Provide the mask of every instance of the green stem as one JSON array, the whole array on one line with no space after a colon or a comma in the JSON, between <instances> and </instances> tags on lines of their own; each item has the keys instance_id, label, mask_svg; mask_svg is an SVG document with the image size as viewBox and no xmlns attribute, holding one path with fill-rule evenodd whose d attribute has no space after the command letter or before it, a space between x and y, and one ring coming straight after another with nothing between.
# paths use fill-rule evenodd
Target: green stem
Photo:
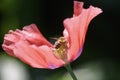
<instances>
[{"instance_id":1,"label":"green stem","mask_svg":"<svg viewBox=\"0 0 120 80\"><path fill-rule=\"evenodd\" d=\"M68 71L73 79L73 80L77 80L76 76L75 75L72 70L71 66L68 62L67 66L66 64L65 67Z\"/></svg>"}]
</instances>

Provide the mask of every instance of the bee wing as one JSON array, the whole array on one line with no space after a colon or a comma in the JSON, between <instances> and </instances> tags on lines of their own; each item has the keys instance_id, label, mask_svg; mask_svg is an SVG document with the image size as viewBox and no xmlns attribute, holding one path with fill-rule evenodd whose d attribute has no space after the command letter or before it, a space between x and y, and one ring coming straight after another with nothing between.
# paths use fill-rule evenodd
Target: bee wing
<instances>
[{"instance_id":1,"label":"bee wing","mask_svg":"<svg viewBox=\"0 0 120 80\"><path fill-rule=\"evenodd\" d=\"M49 38L54 40L58 40L58 38L54 37L49 37Z\"/></svg>"}]
</instances>

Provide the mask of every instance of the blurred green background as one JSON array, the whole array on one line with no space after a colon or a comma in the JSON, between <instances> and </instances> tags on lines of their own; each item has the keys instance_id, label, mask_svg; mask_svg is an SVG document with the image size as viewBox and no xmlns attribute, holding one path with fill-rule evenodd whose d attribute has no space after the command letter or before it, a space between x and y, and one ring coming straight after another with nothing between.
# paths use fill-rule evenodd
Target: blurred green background
<instances>
[{"instance_id":1,"label":"blurred green background","mask_svg":"<svg viewBox=\"0 0 120 80\"><path fill-rule=\"evenodd\" d=\"M120 24L119 20L120 16L120 0L82 0L80 1L84 1L85 5L83 6L86 8L90 5L96 6L101 8L103 11L103 13L94 18L90 24L89 27L86 37L86 39L83 51L81 55L77 60L72 63L71 64L74 71L78 78L80 77L80 80L120 80L120 66L119 45L119 37ZM10 29L14 30L18 28L22 29L23 26L28 25L34 23L38 26L40 30L43 34L49 41L50 37L54 37L59 36L61 35L64 28L63 24L63 20L66 18L71 17L73 13L73 0L0 0L0 46L3 42L3 38L5 33L7 33ZM28 80L72 80L70 76L68 75L66 70L62 67L58 69L53 70L43 69L39 69L33 68L23 63L17 59L9 56L2 50L1 45L0 47L0 80L6 80L1 77L2 73L2 63L7 64L9 63L4 63L4 60L8 59L10 60L14 60L22 65L26 71L27 76ZM22 77L21 80L23 80Z\"/></svg>"}]
</instances>

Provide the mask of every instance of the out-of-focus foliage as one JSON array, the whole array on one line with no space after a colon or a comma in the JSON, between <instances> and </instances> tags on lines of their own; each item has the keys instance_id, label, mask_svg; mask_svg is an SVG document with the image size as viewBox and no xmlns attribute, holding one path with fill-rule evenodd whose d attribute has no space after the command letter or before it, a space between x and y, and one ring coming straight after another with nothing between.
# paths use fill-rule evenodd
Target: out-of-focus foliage
<instances>
[{"instance_id":1,"label":"out-of-focus foliage","mask_svg":"<svg viewBox=\"0 0 120 80\"><path fill-rule=\"evenodd\" d=\"M85 44L84 47L82 54L77 60L72 63L71 62L74 71L79 78L80 76L80 80L120 80L119 74L120 70L119 55L119 48L118 44L120 40L119 38L119 34L120 26L119 28L120 6L120 1L118 0L80 0L85 2L85 6L83 6L87 8L90 5L96 6L101 8L104 12L98 16L90 23L86 38ZM63 20L68 17L71 17L73 12L73 0L54 0L56 1L48 0L0 0L0 44L1 46L2 45L4 33L5 35L10 29L14 30L18 28L22 28L23 26L28 25L32 23L34 23L38 25L40 30L47 39L49 39L49 37L58 36L62 35L62 32L64 28L63 25ZM63 67L55 70L39 69L31 68L31 67L23 63L29 72L30 78L30 80L69 80L71 79L67 72ZM1 60L1 56L5 54L5 53L0 46L0 62ZM0 65L0 70L1 68L1 63ZM7 56L5 59L8 58Z\"/></svg>"},{"instance_id":2,"label":"out-of-focus foliage","mask_svg":"<svg viewBox=\"0 0 120 80\"><path fill-rule=\"evenodd\" d=\"M3 56L0 56L0 80L29 80L29 76L26 68L21 62L15 59L9 57L5 55L1 55Z\"/></svg>"},{"instance_id":3,"label":"out-of-focus foliage","mask_svg":"<svg viewBox=\"0 0 120 80\"><path fill-rule=\"evenodd\" d=\"M9 31L10 29L14 29L13 30L19 27L19 22L20 22L19 18L19 14L18 14L22 3L21 2L20 0L0 0L0 40L4 39L3 38L3 35Z\"/></svg>"},{"instance_id":4,"label":"out-of-focus foliage","mask_svg":"<svg viewBox=\"0 0 120 80\"><path fill-rule=\"evenodd\" d=\"M120 67L119 62L114 61L109 59L100 59L102 60L90 61L85 63L77 66L78 67L73 68L75 69L73 70L78 79L79 80L115 80L113 79L118 80L120 79L119 74L120 74L120 70L117 69ZM53 74L50 79L49 77L47 80L56 80L57 77L57 80L72 80L72 79L69 73L68 72L64 72L64 73L56 75ZM114 71L114 76L113 74Z\"/></svg>"}]
</instances>

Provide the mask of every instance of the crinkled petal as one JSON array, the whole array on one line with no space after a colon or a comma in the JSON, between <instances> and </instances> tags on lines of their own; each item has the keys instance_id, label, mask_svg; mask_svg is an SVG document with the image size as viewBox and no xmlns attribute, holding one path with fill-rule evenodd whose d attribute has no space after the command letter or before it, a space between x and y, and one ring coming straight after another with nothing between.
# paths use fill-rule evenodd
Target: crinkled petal
<instances>
[{"instance_id":1,"label":"crinkled petal","mask_svg":"<svg viewBox=\"0 0 120 80\"><path fill-rule=\"evenodd\" d=\"M46 59L46 63L48 64L48 68L52 69L60 67L66 63L60 59L56 58L51 48L45 45L43 45L38 48L38 47L34 45L32 46L40 55L44 55L44 56Z\"/></svg>"},{"instance_id":2,"label":"crinkled petal","mask_svg":"<svg viewBox=\"0 0 120 80\"><path fill-rule=\"evenodd\" d=\"M22 31L18 31L22 34L23 34L26 40L30 42L29 43L38 45L39 46L44 44L45 45L52 46L52 44L48 42L45 38L40 32L35 24L30 24L32 25L25 26Z\"/></svg>"},{"instance_id":3,"label":"crinkled petal","mask_svg":"<svg viewBox=\"0 0 120 80\"><path fill-rule=\"evenodd\" d=\"M9 34L5 34L4 41L2 45L3 49L9 54L13 56L14 56L13 49L14 49L14 45L20 41L22 40L28 42L30 44L34 44L38 46L42 45L46 45L51 46L53 45L47 41L42 35L38 29L35 24L30 24L32 25L25 26L23 29L23 30L16 29L15 31L11 30L7 33Z\"/></svg>"},{"instance_id":4,"label":"crinkled petal","mask_svg":"<svg viewBox=\"0 0 120 80\"><path fill-rule=\"evenodd\" d=\"M75 4L74 9L77 9L73 12L75 12L73 17L71 18L65 19L64 21L64 25L66 30L65 30L67 34L68 38L68 42L70 43L70 47L68 51L68 57L69 61L72 61L76 59L81 53L81 52L84 42L87 29L90 22L93 18L102 12L103 11L99 8L91 6L87 9L83 9L81 5L82 5L84 4L76 1L74 2L74 6ZM63 35L66 36L65 32L64 31ZM81 10L82 11L77 11L77 10ZM79 16L78 14L79 12Z\"/></svg>"},{"instance_id":5,"label":"crinkled petal","mask_svg":"<svg viewBox=\"0 0 120 80\"><path fill-rule=\"evenodd\" d=\"M20 37L17 33L11 30L10 30L8 34L5 34L4 41L2 45L3 50L4 50L9 54L13 56L14 56L13 50L14 48L14 44L19 41Z\"/></svg>"},{"instance_id":6,"label":"crinkled petal","mask_svg":"<svg viewBox=\"0 0 120 80\"><path fill-rule=\"evenodd\" d=\"M51 49L47 46L45 45L41 45L43 46L38 47L35 45L30 45L27 43L23 41L18 42L15 46L14 51L15 56L17 57L24 62L32 66L32 67L41 68L48 68L52 69L57 68L63 65L65 63L61 60L56 58L53 53Z\"/></svg>"},{"instance_id":7,"label":"crinkled petal","mask_svg":"<svg viewBox=\"0 0 120 80\"><path fill-rule=\"evenodd\" d=\"M45 57L43 56L45 55L40 54L41 52L40 50L39 52L37 51L28 44L27 42L23 41L18 41L20 42L16 43L15 47L13 51L14 51L14 55L22 61L32 66L32 67L41 68L48 68L48 65Z\"/></svg>"},{"instance_id":8,"label":"crinkled petal","mask_svg":"<svg viewBox=\"0 0 120 80\"><path fill-rule=\"evenodd\" d=\"M78 38L79 31L76 27L75 29L73 22L74 23L71 19L68 19L64 21L64 25L66 29L66 31L67 31L69 36L68 41L69 39L68 43L69 41L70 46L68 50L68 59L70 62L73 58L73 55L77 53L78 53L79 47L80 49L79 40L79 36ZM65 34L64 35L65 37Z\"/></svg>"},{"instance_id":9,"label":"crinkled petal","mask_svg":"<svg viewBox=\"0 0 120 80\"><path fill-rule=\"evenodd\" d=\"M83 4L85 3L82 2L74 1L74 16L79 16L79 14L81 14L83 8Z\"/></svg>"},{"instance_id":10,"label":"crinkled petal","mask_svg":"<svg viewBox=\"0 0 120 80\"><path fill-rule=\"evenodd\" d=\"M6 46L8 45L2 44L2 47L4 51L10 55L15 57L13 50L14 46L12 45Z\"/></svg>"}]
</instances>

